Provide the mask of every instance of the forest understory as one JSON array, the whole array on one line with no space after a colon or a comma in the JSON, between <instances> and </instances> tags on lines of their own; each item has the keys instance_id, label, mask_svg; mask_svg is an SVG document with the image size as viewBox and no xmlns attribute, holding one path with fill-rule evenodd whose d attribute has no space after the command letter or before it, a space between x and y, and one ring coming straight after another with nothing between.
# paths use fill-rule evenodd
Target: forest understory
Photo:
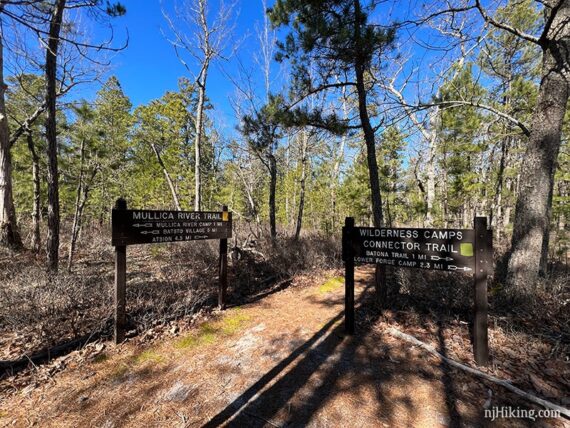
<instances>
[{"instance_id":1,"label":"forest understory","mask_svg":"<svg viewBox=\"0 0 570 428\"><path fill-rule=\"evenodd\" d=\"M0 308L0 343L2 372L0 391L3 400L26 397L38 388L50 388L62 373L73 372L86 364L93 364L124 352L123 347L112 344L114 256L106 228L89 227L76 256L76 262L71 273L47 274L43 260L28 252L13 253L3 252L0 258L0 292L6 304ZM570 287L567 265L557 264L532 295L506 295L500 284L492 279L489 286L489 328L491 363L484 371L513 382L518 387L565 407L570 406L570 326L568 322ZM127 346L148 349L165 340L174 340L223 315L216 307L218 249L213 243L190 243L128 247L127 309L129 329ZM400 269L388 272L389 306L381 312L368 297L357 312L357 331L380 331L388 326L394 327L440 349L444 342L446 356L474 367L470 329L472 314L472 276ZM287 290L293 308L305 287L320 285L321 292L336 291L342 297L343 273L339 241L319 235L302 235L298 242L288 236L280 236L278 245L272 246L269 241L256 241L238 226L234 234L248 246L230 245L229 294L228 300L230 307L263 301L276 292ZM0 413L6 420L10 420L10 412ZM359 268L365 274L370 268Z\"/></svg>"}]
</instances>

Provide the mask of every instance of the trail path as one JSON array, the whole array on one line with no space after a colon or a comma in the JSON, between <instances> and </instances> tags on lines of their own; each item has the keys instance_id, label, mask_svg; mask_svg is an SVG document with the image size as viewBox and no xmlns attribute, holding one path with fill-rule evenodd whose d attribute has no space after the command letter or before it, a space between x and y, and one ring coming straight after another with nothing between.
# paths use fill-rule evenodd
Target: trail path
<instances>
[{"instance_id":1,"label":"trail path","mask_svg":"<svg viewBox=\"0 0 570 428\"><path fill-rule=\"evenodd\" d=\"M344 292L340 279L324 279L311 286L289 288L238 308L231 308L214 320L176 338L156 342L150 347L143 348L128 344L110 350L109 355L56 375L52 383L10 398L0 405L0 425L12 426L119 427L153 427L234 426L395 427L473 426L484 425L482 406L488 389L479 380L449 370L433 357L381 333L375 319L360 319L357 334L353 337L345 337L342 316ZM365 285L370 282L371 270L357 272L357 301L370 292Z\"/></svg>"}]
</instances>

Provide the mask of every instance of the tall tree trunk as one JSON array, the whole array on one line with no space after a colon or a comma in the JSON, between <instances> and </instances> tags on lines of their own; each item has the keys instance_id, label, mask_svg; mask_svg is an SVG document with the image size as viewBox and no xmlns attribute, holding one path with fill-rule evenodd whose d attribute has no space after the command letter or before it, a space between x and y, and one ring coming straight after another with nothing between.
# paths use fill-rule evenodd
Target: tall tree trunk
<instances>
[{"instance_id":1,"label":"tall tree trunk","mask_svg":"<svg viewBox=\"0 0 570 428\"><path fill-rule=\"evenodd\" d=\"M27 134L27 145L31 155L32 161L33 200L32 217L32 237L31 248L34 253L39 253L41 245L40 227L41 209L41 196L39 164L39 157L35 149L32 132L30 129Z\"/></svg>"},{"instance_id":2,"label":"tall tree trunk","mask_svg":"<svg viewBox=\"0 0 570 428\"><path fill-rule=\"evenodd\" d=\"M447 173L448 169L447 162L447 154L448 153L444 152L443 157L442 180L442 207L444 224L444 228L449 228L449 213L448 190L448 178Z\"/></svg>"},{"instance_id":3,"label":"tall tree trunk","mask_svg":"<svg viewBox=\"0 0 570 428\"><path fill-rule=\"evenodd\" d=\"M3 44L4 36L3 32L4 26L0 25L0 245L14 249L18 249L22 247L22 242L17 225L15 208L13 199L12 178L12 165L10 147L9 130L6 111L5 100L6 85L4 81L3 68ZM0 3L0 13L2 13L5 4Z\"/></svg>"},{"instance_id":4,"label":"tall tree trunk","mask_svg":"<svg viewBox=\"0 0 570 428\"><path fill-rule=\"evenodd\" d=\"M168 186L172 196L174 204L176 209L180 211L181 207L176 189L168 171L160 155L159 151L154 143L149 143L155 155L165 177ZM194 209L199 212L199 207Z\"/></svg>"},{"instance_id":5,"label":"tall tree trunk","mask_svg":"<svg viewBox=\"0 0 570 428\"><path fill-rule=\"evenodd\" d=\"M437 148L437 140L440 117L439 108L436 106L430 115L430 130L428 134L429 138L428 158L427 165L426 206L426 223L427 227L432 227L434 222L434 208L435 194L436 172L435 167Z\"/></svg>"},{"instance_id":6,"label":"tall tree trunk","mask_svg":"<svg viewBox=\"0 0 570 428\"><path fill-rule=\"evenodd\" d=\"M196 117L195 153L195 194L194 207L195 211L200 211L202 203L201 196L202 198L201 157L201 149L203 130L203 115L205 100L206 86L206 82L209 63L206 59L203 65L203 72L201 77L198 82L199 93Z\"/></svg>"},{"instance_id":7,"label":"tall tree trunk","mask_svg":"<svg viewBox=\"0 0 570 428\"><path fill-rule=\"evenodd\" d=\"M373 218L375 227L382 227L383 223L382 204L378 172L378 167L376 155L375 138L374 131L371 125L369 114L367 108L367 93L364 82L365 60L361 54L362 48L361 21L362 17L360 1L354 0L355 14L354 38L357 50L355 57L354 68L356 80L356 88L358 96L358 107L360 120L362 127L367 150L367 161L369 174L371 193ZM376 299L383 307L387 306L387 288L385 270L384 266L376 264L375 281Z\"/></svg>"},{"instance_id":8,"label":"tall tree trunk","mask_svg":"<svg viewBox=\"0 0 570 428\"><path fill-rule=\"evenodd\" d=\"M47 248L47 261L48 269L53 272L58 271L59 259L59 236L60 220L58 174L58 154L56 120L56 88L57 56L59 45L59 38L66 0L57 0L50 21L48 45L46 51L45 75L46 81L46 119L45 123L47 146L47 153L48 217Z\"/></svg>"},{"instance_id":9,"label":"tall tree trunk","mask_svg":"<svg viewBox=\"0 0 570 428\"><path fill-rule=\"evenodd\" d=\"M507 279L508 285L514 288L532 288L536 282L539 272L549 233L550 214L555 168L561 141L561 131L569 94L569 54L570 44L568 40L570 33L570 0L563 0L557 11L548 35L549 40L543 42L542 77L539 89L538 100L533 116L528 146L522 162L519 192L515 210L515 216Z\"/></svg>"},{"instance_id":10,"label":"tall tree trunk","mask_svg":"<svg viewBox=\"0 0 570 428\"><path fill-rule=\"evenodd\" d=\"M74 218L72 233L68 257L68 263L67 267L68 271L72 271L71 270L74 255L78 240L79 241L82 229L82 217L86 203L88 199L90 189L90 185L95 177L97 171L96 169L92 172L88 181L84 183L83 188L81 191L81 199L78 204L76 208L76 212Z\"/></svg>"},{"instance_id":11,"label":"tall tree trunk","mask_svg":"<svg viewBox=\"0 0 570 428\"><path fill-rule=\"evenodd\" d=\"M367 160L371 192L373 218L375 227L381 227L383 223L382 204L379 181L374 132L371 125L367 109L366 92L364 85L363 71L357 72L357 89L359 101L359 113L364 135L367 152Z\"/></svg>"},{"instance_id":12,"label":"tall tree trunk","mask_svg":"<svg viewBox=\"0 0 570 428\"><path fill-rule=\"evenodd\" d=\"M289 204L290 206L289 197L288 186L285 186L285 216L287 229L290 224L290 211ZM288 139L287 144L285 151L285 166L286 176L290 174L290 139Z\"/></svg>"},{"instance_id":13,"label":"tall tree trunk","mask_svg":"<svg viewBox=\"0 0 570 428\"><path fill-rule=\"evenodd\" d=\"M300 189L299 204L298 211L296 227L294 239L296 242L299 238L302 226L303 212L304 208L305 196L306 179L307 159L307 152L308 138L306 130L303 131L301 151L301 166Z\"/></svg>"},{"instance_id":14,"label":"tall tree trunk","mask_svg":"<svg viewBox=\"0 0 570 428\"><path fill-rule=\"evenodd\" d=\"M78 233L79 227L80 207L82 196L84 181L84 171L85 149L85 141L86 140L82 139L80 149L80 164L79 177L76 192L76 197L74 215L70 242L68 256L67 270L71 271L72 264Z\"/></svg>"},{"instance_id":15,"label":"tall tree trunk","mask_svg":"<svg viewBox=\"0 0 570 428\"><path fill-rule=\"evenodd\" d=\"M268 153L270 178L269 201L269 207L270 229L270 234L273 245L276 243L277 236L276 227L276 197L277 175L277 168L276 159L273 153Z\"/></svg>"}]
</instances>

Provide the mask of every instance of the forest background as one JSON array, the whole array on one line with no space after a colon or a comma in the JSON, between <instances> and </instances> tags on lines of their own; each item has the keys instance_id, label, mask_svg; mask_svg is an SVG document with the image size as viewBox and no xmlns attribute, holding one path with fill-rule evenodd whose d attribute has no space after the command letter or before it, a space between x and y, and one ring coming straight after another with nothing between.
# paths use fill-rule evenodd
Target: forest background
<instances>
[{"instance_id":1,"label":"forest background","mask_svg":"<svg viewBox=\"0 0 570 428\"><path fill-rule=\"evenodd\" d=\"M146 7L137 2L123 4L93 0L19 1L0 1L2 23L0 113L0 241L7 261L15 254L31 254L51 272L73 271L76 252L89 252L95 236L108 237L111 208L117 198L124 197L131 208L201 210L219 210L227 204L237 222L231 251L266 256L272 251L300 251L290 243L304 241L337 248L344 217L353 216L357 225L472 228L474 215L487 216L494 231L499 287L530 295L546 283L538 279L569 263L570 165L568 98L568 24L570 9L567 1L538 2L527 0L426 2L287 0L230 4L212 0L165 2ZM127 24L129 13L138 17L159 12L159 27L146 29L161 41L142 48ZM127 62L131 43L149 71ZM167 89L161 86L165 76L172 77Z\"/></svg>"}]
</instances>

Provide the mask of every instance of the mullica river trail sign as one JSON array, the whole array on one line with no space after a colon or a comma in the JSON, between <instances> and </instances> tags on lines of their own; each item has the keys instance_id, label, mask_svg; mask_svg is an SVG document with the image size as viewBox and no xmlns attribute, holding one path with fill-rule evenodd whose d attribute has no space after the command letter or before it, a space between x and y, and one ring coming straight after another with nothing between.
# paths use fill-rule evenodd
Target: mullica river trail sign
<instances>
[{"instance_id":1,"label":"mullica river trail sign","mask_svg":"<svg viewBox=\"0 0 570 428\"><path fill-rule=\"evenodd\" d=\"M112 210L112 223L113 227L112 240L113 245L124 245L173 242L213 239L231 239L232 227L230 212L195 212L173 211L137 210Z\"/></svg>"},{"instance_id":2,"label":"mullica river trail sign","mask_svg":"<svg viewBox=\"0 0 570 428\"><path fill-rule=\"evenodd\" d=\"M127 245L142 244L165 243L215 239L220 240L218 305L223 309L225 305L227 286L227 241L232 235L232 216L225 205L221 212L190 211L128 210L126 201L121 198L116 201L115 206L112 211L112 244L115 248L115 339L117 343L124 341L126 326L126 249Z\"/></svg>"},{"instance_id":3,"label":"mullica river trail sign","mask_svg":"<svg viewBox=\"0 0 570 428\"><path fill-rule=\"evenodd\" d=\"M474 229L440 229L355 227L353 218L347 218L343 229L342 248L345 265L345 326L349 334L354 333L354 265L368 263L407 268L414 268L471 274L474 280L474 293L475 297L473 329L474 350L476 362L481 365L487 364L488 358L487 309L487 277L492 271L492 231L487 229L486 217L475 217Z\"/></svg>"}]
</instances>

